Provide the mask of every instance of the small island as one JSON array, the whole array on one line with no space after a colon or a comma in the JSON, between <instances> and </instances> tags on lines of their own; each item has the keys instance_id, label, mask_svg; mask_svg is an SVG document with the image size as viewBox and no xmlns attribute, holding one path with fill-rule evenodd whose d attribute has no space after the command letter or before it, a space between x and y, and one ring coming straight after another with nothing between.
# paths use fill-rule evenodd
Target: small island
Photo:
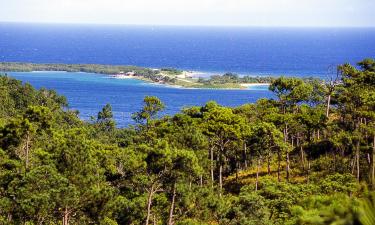
<instances>
[{"instance_id":1,"label":"small island","mask_svg":"<svg viewBox=\"0 0 375 225\"><path fill-rule=\"evenodd\" d=\"M208 77L202 77L198 74L194 72L180 70L173 68L165 68L155 69L135 66L113 65L87 64L57 64L10 62L0 62L0 71L5 72L21 72L44 71L55 71L80 72L104 74L117 79L140 79L149 82L177 87L190 88L201 88L224 89L246 89L253 85L268 85L276 78L268 76L240 76L234 73L226 73L222 75L212 75Z\"/></svg>"}]
</instances>

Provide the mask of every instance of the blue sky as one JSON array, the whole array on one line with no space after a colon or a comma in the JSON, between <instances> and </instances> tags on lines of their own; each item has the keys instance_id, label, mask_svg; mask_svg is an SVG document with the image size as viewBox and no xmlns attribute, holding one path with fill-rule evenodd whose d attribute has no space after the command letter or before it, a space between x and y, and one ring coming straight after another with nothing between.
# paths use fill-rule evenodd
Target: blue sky
<instances>
[{"instance_id":1,"label":"blue sky","mask_svg":"<svg viewBox=\"0 0 375 225\"><path fill-rule=\"evenodd\" d=\"M25 22L68 23L122 24L174 25L198 25L221 26L307 26L330 27L375 26L375 0L0 0L0 21Z\"/></svg>"}]
</instances>

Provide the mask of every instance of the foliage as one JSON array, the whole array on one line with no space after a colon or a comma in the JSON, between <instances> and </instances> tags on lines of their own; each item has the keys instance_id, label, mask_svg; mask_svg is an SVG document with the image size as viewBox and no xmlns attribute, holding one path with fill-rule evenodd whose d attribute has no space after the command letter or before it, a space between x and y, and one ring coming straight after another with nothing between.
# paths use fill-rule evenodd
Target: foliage
<instances>
[{"instance_id":1,"label":"foliage","mask_svg":"<svg viewBox=\"0 0 375 225\"><path fill-rule=\"evenodd\" d=\"M345 64L338 67L340 78L334 86L317 80L281 77L271 81L270 90L274 92L276 99L260 99L255 103L233 108L222 106L214 102L184 109L177 115L158 117L165 106L161 100L154 96L145 97L143 107L132 116L138 123L134 126L122 129L116 128L111 106L107 104L91 122L80 121L77 112L68 110L66 99L53 91L44 89L36 90L32 86L5 76L0 77L0 224L211 224L287 224L291 225L348 224L374 224L375 154L375 77L374 60L367 59L359 63L357 67ZM86 65L65 66L48 64L43 69L101 72L105 73L127 68ZM249 78L227 73L222 77L212 77L211 82L248 82ZM9 64L1 66L22 70L38 69L38 64Z\"/></svg>"}]
</instances>

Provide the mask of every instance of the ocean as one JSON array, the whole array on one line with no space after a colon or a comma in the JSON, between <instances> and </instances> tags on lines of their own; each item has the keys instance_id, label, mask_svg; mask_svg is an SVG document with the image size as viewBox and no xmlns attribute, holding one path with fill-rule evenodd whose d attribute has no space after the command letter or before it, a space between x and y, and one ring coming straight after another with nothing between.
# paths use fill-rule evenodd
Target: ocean
<instances>
[{"instance_id":1,"label":"ocean","mask_svg":"<svg viewBox=\"0 0 375 225\"><path fill-rule=\"evenodd\" d=\"M339 63L355 63L367 57L375 58L375 28L294 28L194 27L151 26L80 25L64 25L0 23L0 61L13 62L56 63L83 63L144 66L153 68L172 67L185 70L198 71L209 74L232 72L242 75L259 75L312 77L326 78ZM10 75L25 82L29 82L37 88L44 87L56 90L67 97L71 108L79 110L81 118L87 120L98 112L107 102L113 106L115 118L120 127L132 124L131 114L140 109L144 96L151 95L159 97L167 105L164 114L172 115L187 106L202 105L208 101L213 100L225 106L237 106L255 101L260 98L268 98L274 96L264 87L258 87L248 90L206 90L180 89L154 85L137 80L121 80L111 79L103 75L80 73L52 72L32 72L30 73L10 73Z\"/></svg>"},{"instance_id":2,"label":"ocean","mask_svg":"<svg viewBox=\"0 0 375 225\"><path fill-rule=\"evenodd\" d=\"M135 65L155 68L172 67L181 69L214 73L232 72L251 75L275 75L314 76L325 78L331 67L344 63L355 63L367 57L375 57L375 28L294 28L194 27L152 26L89 25L67 25L0 23L0 61L8 61L46 63L82 63Z\"/></svg>"}]
</instances>

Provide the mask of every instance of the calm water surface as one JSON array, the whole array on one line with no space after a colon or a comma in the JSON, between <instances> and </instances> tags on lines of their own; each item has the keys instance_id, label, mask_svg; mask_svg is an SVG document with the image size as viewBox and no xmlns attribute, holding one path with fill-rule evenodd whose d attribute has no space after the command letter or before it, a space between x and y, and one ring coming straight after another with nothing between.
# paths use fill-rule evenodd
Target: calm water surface
<instances>
[{"instance_id":1,"label":"calm water surface","mask_svg":"<svg viewBox=\"0 0 375 225\"><path fill-rule=\"evenodd\" d=\"M375 28L258 28L202 27L142 26L56 25L0 23L0 61L15 61L45 63L85 63L135 65L155 68L168 67L208 72L236 72L241 74L315 76L325 77L330 66L347 62L355 63L367 57L375 57Z\"/></svg>"},{"instance_id":2,"label":"calm water surface","mask_svg":"<svg viewBox=\"0 0 375 225\"><path fill-rule=\"evenodd\" d=\"M138 110L142 107L142 101L145 96L157 96L167 105L164 114L172 115L180 111L183 107L199 105L202 105L211 100L217 101L220 104L227 106L238 106L247 103L254 102L259 98L272 96L265 86L257 86L248 90L224 90L202 89L183 89L151 84L139 80L129 79L114 79L104 75L84 73L52 72L25 72L19 73L13 72L8 74L15 78L31 84L37 88L45 87L51 89L55 89L58 93L66 96L69 102L70 108L79 110L81 118L87 120L92 116L96 116L98 111L108 102L112 105L116 122L122 127L132 123L131 114Z\"/></svg>"}]
</instances>

